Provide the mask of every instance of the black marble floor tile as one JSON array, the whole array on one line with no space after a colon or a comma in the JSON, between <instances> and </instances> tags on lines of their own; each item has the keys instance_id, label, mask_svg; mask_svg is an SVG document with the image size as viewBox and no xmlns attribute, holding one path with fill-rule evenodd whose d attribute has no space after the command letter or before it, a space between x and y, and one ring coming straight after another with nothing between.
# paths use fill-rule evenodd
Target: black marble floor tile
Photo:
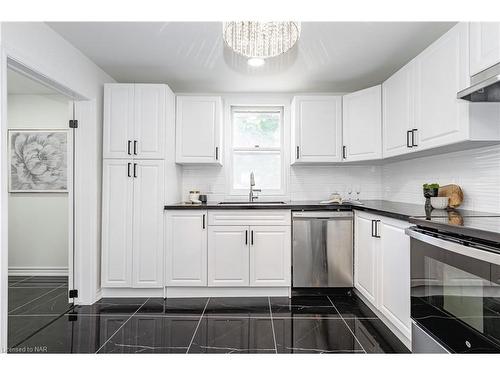
<instances>
[{"instance_id":1,"label":"black marble floor tile","mask_svg":"<svg viewBox=\"0 0 500 375\"><path fill-rule=\"evenodd\" d=\"M275 332L277 348L278 353L364 353L363 349L342 319L301 318L293 319L287 319L273 318L273 323Z\"/></svg>"},{"instance_id":2,"label":"black marble floor tile","mask_svg":"<svg viewBox=\"0 0 500 375\"><path fill-rule=\"evenodd\" d=\"M247 313L240 316L216 317L206 317L202 319L194 337L188 353L276 353L271 319L267 318L249 318Z\"/></svg>"},{"instance_id":3,"label":"black marble floor tile","mask_svg":"<svg viewBox=\"0 0 500 375\"><path fill-rule=\"evenodd\" d=\"M269 301L267 297L237 297L233 298L220 297L216 298L211 297L205 310L205 315L209 316L222 315L247 314L254 317L270 317Z\"/></svg>"},{"instance_id":4,"label":"black marble floor tile","mask_svg":"<svg viewBox=\"0 0 500 375\"><path fill-rule=\"evenodd\" d=\"M32 277L30 276L8 276L8 286L14 286L19 284L23 281L27 280Z\"/></svg>"},{"instance_id":5,"label":"black marble floor tile","mask_svg":"<svg viewBox=\"0 0 500 375\"><path fill-rule=\"evenodd\" d=\"M346 324L347 324L367 353L408 353L410 352L406 347L387 327L380 319L349 318L351 319L345 319Z\"/></svg>"},{"instance_id":6,"label":"black marble floor tile","mask_svg":"<svg viewBox=\"0 0 500 375\"><path fill-rule=\"evenodd\" d=\"M111 336L126 322L127 317L106 316L105 318L98 316L79 316L75 318L74 316L63 315L46 325L28 338L21 342L15 347L10 349L10 353L24 353L28 352L37 353L95 353L106 341ZM28 321L28 317L21 316L9 317L13 322L8 324L20 324L24 321ZM48 320L50 316L43 316L39 318Z\"/></svg>"},{"instance_id":7,"label":"black marble floor tile","mask_svg":"<svg viewBox=\"0 0 500 375\"><path fill-rule=\"evenodd\" d=\"M151 298L140 308L136 315L153 315L166 316L170 315L189 316L200 316L202 313L207 303L208 298L169 298L165 299L161 298Z\"/></svg>"},{"instance_id":8,"label":"black marble floor tile","mask_svg":"<svg viewBox=\"0 0 500 375\"><path fill-rule=\"evenodd\" d=\"M12 316L8 315L8 351L11 352L11 350L15 345L20 343L31 335L35 333L41 329L45 326L58 319L61 316L57 315L31 316Z\"/></svg>"},{"instance_id":9,"label":"black marble floor tile","mask_svg":"<svg viewBox=\"0 0 500 375\"><path fill-rule=\"evenodd\" d=\"M104 298L91 305L77 306L76 305L72 311L79 315L105 315L109 314L114 315L127 315L129 316L135 313L149 298Z\"/></svg>"},{"instance_id":10,"label":"black marble floor tile","mask_svg":"<svg viewBox=\"0 0 500 375\"><path fill-rule=\"evenodd\" d=\"M24 280L12 286L18 288L28 287L33 288L54 288L65 285L68 285L68 277L52 276L33 276L26 280Z\"/></svg>"},{"instance_id":11,"label":"black marble floor tile","mask_svg":"<svg viewBox=\"0 0 500 375\"><path fill-rule=\"evenodd\" d=\"M186 353L199 322L199 318L193 317L169 317L153 315L148 316L144 315L139 316L135 315L114 335L110 339L98 353Z\"/></svg>"},{"instance_id":12,"label":"black marble floor tile","mask_svg":"<svg viewBox=\"0 0 500 375\"><path fill-rule=\"evenodd\" d=\"M357 296L354 295L350 297L344 296L331 296L329 297L331 301L335 306L335 307L343 318L371 318L378 319L371 309Z\"/></svg>"},{"instance_id":13,"label":"black marble floor tile","mask_svg":"<svg viewBox=\"0 0 500 375\"><path fill-rule=\"evenodd\" d=\"M38 299L41 299L52 292L55 288L8 288L8 309L9 313L13 313L22 307Z\"/></svg>"},{"instance_id":14,"label":"black marble floor tile","mask_svg":"<svg viewBox=\"0 0 500 375\"><path fill-rule=\"evenodd\" d=\"M295 296L290 299L286 297L271 297L270 300L273 317L291 317L295 316L310 317L340 317L327 296Z\"/></svg>"},{"instance_id":15,"label":"black marble floor tile","mask_svg":"<svg viewBox=\"0 0 500 375\"><path fill-rule=\"evenodd\" d=\"M27 304L16 309L10 312L11 315L43 315L48 314L50 315L66 313L72 306L68 299L68 292L66 288L57 288L37 299L32 301Z\"/></svg>"}]
</instances>

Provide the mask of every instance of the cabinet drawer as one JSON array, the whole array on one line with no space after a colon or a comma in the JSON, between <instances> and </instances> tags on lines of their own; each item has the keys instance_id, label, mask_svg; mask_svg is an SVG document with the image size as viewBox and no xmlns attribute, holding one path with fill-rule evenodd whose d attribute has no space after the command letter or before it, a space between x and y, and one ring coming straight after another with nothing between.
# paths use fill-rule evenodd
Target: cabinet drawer
<instances>
[{"instance_id":1,"label":"cabinet drawer","mask_svg":"<svg viewBox=\"0 0 500 375\"><path fill-rule=\"evenodd\" d=\"M291 210L259 210L251 209L249 210L219 210L209 211L208 216L208 225L212 226L217 225L224 225L228 226L235 225L291 225Z\"/></svg>"}]
</instances>

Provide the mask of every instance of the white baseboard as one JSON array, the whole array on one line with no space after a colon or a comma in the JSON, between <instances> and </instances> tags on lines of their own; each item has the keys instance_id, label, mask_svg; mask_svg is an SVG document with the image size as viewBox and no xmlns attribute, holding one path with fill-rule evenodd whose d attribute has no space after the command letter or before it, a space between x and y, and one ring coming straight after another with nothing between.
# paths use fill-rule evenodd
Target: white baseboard
<instances>
[{"instance_id":1,"label":"white baseboard","mask_svg":"<svg viewBox=\"0 0 500 375\"><path fill-rule=\"evenodd\" d=\"M8 268L8 275L11 276L68 276L68 267L15 267L13 266Z\"/></svg>"},{"instance_id":2,"label":"white baseboard","mask_svg":"<svg viewBox=\"0 0 500 375\"><path fill-rule=\"evenodd\" d=\"M136 298L159 297L164 298L164 288L101 288L101 298Z\"/></svg>"},{"instance_id":3,"label":"white baseboard","mask_svg":"<svg viewBox=\"0 0 500 375\"><path fill-rule=\"evenodd\" d=\"M180 298L203 297L268 297L266 296L275 297L290 297L290 287L166 287L166 298Z\"/></svg>"}]
</instances>

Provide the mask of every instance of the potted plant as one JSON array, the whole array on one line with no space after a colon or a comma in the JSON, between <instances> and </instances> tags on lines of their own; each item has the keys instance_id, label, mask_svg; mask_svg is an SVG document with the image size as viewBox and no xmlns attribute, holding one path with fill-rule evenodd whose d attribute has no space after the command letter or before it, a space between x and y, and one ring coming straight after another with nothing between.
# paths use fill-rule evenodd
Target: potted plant
<instances>
[{"instance_id":1,"label":"potted plant","mask_svg":"<svg viewBox=\"0 0 500 375\"><path fill-rule=\"evenodd\" d=\"M425 205L426 211L427 213L427 210L432 210L432 207L430 202L430 198L433 197L438 197L439 185L438 183L432 183L426 184L428 183L424 184L423 185L423 192L424 196L426 199Z\"/></svg>"}]
</instances>

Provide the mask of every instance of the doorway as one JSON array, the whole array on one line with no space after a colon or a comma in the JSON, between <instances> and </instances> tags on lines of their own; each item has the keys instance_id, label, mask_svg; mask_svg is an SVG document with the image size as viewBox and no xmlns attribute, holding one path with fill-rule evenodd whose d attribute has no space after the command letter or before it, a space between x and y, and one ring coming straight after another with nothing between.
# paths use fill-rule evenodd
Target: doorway
<instances>
[{"instance_id":1,"label":"doorway","mask_svg":"<svg viewBox=\"0 0 500 375\"><path fill-rule=\"evenodd\" d=\"M22 342L52 322L72 307L73 297L69 292L73 289L74 259L74 196L73 192L75 131L70 126L70 120L74 120L74 104L73 99L31 77L18 69L7 67L7 108L8 176L8 347L11 351L22 346Z\"/></svg>"}]
</instances>

